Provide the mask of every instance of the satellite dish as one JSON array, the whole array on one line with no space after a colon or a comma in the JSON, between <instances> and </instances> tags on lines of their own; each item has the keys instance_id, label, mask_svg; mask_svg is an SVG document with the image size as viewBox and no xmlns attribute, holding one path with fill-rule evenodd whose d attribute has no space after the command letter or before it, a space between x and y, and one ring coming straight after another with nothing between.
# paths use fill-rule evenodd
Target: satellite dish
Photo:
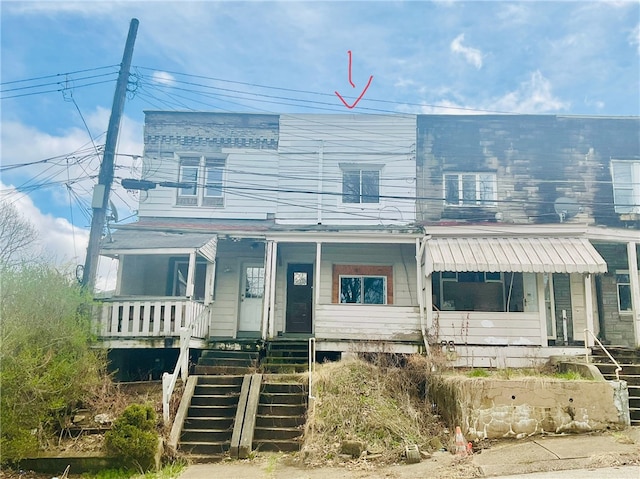
<instances>
[{"instance_id":1,"label":"satellite dish","mask_svg":"<svg viewBox=\"0 0 640 479\"><path fill-rule=\"evenodd\" d=\"M109 205L111 213L111 214L108 219L113 221L117 223L119 220L118 213L114 203L110 200L109 201Z\"/></svg>"},{"instance_id":2,"label":"satellite dish","mask_svg":"<svg viewBox=\"0 0 640 479\"><path fill-rule=\"evenodd\" d=\"M576 215L581 211L581 207L580 207L575 199L571 198L563 197L559 197L554 203L554 208L555 212L559 215L560 223Z\"/></svg>"}]
</instances>

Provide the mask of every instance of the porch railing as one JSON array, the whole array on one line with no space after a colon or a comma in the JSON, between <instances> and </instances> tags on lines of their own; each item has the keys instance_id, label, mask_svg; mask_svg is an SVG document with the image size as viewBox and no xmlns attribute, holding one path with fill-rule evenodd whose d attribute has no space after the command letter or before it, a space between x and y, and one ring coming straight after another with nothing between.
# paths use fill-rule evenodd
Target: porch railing
<instances>
[{"instance_id":1,"label":"porch railing","mask_svg":"<svg viewBox=\"0 0 640 479\"><path fill-rule=\"evenodd\" d=\"M619 373L623 369L620 365L613 357L592 331L588 329L584 329L585 341L585 358L587 363L589 363L589 356L588 335L590 335L606 354L611 361L615 364L616 368L615 370L616 380L620 382Z\"/></svg>"},{"instance_id":2,"label":"porch railing","mask_svg":"<svg viewBox=\"0 0 640 479\"><path fill-rule=\"evenodd\" d=\"M194 331L199 328L203 318L208 321L209 314L209 308L205 306L198 316L189 324L185 327L182 327L180 331L180 351L176 366L171 374L166 372L162 375L162 390L163 420L165 424L169 424L170 414L170 401L172 396L179 376L185 384L188 377L190 340L194 336Z\"/></svg>"},{"instance_id":3,"label":"porch railing","mask_svg":"<svg viewBox=\"0 0 640 479\"><path fill-rule=\"evenodd\" d=\"M181 328L189 326L193 337L200 338L205 338L208 333L208 315L201 314L208 309L204 304L185 298L127 299L118 298L104 300L102 304L99 319L98 336L103 337L148 337L179 336Z\"/></svg>"}]
</instances>

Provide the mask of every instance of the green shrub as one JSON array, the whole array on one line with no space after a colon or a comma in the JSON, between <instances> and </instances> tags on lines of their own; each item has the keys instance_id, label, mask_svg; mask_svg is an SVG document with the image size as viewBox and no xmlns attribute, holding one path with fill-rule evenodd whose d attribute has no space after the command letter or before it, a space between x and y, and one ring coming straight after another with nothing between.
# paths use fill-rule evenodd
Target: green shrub
<instances>
[{"instance_id":1,"label":"green shrub","mask_svg":"<svg viewBox=\"0 0 640 479\"><path fill-rule=\"evenodd\" d=\"M476 368L468 372L467 375L469 377L488 377L491 375L484 369L480 368Z\"/></svg>"},{"instance_id":2,"label":"green shrub","mask_svg":"<svg viewBox=\"0 0 640 479\"><path fill-rule=\"evenodd\" d=\"M149 470L153 465L158 442L158 435L156 431L157 418L154 410L151 405L132 404L125 409L121 415L114 423L112 429L105 434L105 445L108 452L122 459L123 463L129 466L134 466L144 471Z\"/></svg>"},{"instance_id":3,"label":"green shrub","mask_svg":"<svg viewBox=\"0 0 640 479\"><path fill-rule=\"evenodd\" d=\"M0 266L2 285L0 289L0 370L0 446L1 452L0 463L13 462L33 455L60 433L66 414L78 404L91 397L106 370L106 359L102 351L90 349L92 338L90 317L91 297L81 290L73 278L50 265L30 264L17 267Z\"/></svg>"}]
</instances>

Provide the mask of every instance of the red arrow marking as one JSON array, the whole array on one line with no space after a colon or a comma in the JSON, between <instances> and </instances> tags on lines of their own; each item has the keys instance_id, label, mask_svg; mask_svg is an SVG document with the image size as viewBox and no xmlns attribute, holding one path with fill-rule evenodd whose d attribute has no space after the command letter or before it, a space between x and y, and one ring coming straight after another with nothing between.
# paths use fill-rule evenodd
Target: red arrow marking
<instances>
[{"instance_id":1,"label":"red arrow marking","mask_svg":"<svg viewBox=\"0 0 640 479\"><path fill-rule=\"evenodd\" d=\"M370 85L373 79L373 75L371 75L366 86L360 95L351 106L348 104L343 97L339 92L335 91L335 93L345 106L350 109L353 109L362 98L366 92ZM348 50L348 79L351 86L355 89L355 85L352 80L352 52Z\"/></svg>"}]
</instances>

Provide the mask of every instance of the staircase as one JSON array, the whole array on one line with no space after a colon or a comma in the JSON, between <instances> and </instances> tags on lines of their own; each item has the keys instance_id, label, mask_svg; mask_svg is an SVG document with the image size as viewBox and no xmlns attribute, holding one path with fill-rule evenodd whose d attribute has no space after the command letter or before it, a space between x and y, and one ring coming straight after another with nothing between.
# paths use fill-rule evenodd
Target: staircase
<instances>
[{"instance_id":1,"label":"staircase","mask_svg":"<svg viewBox=\"0 0 640 479\"><path fill-rule=\"evenodd\" d=\"M309 352L308 345L308 341L304 340L279 339L281 340L271 341L267 344L266 354L261 363L261 368L263 372L268 373L281 374L302 372L308 369L308 356Z\"/></svg>"},{"instance_id":2,"label":"staircase","mask_svg":"<svg viewBox=\"0 0 640 479\"><path fill-rule=\"evenodd\" d=\"M622 370L619 375L620 379L627 382L629 394L629 406L631 422L631 426L640 426L640 350L618 346L606 346L607 350L621 366ZM607 380L616 380L615 371L616 367L604 352L598 345L591 348L592 354L592 361Z\"/></svg>"},{"instance_id":3,"label":"staircase","mask_svg":"<svg viewBox=\"0 0 640 479\"><path fill-rule=\"evenodd\" d=\"M258 367L259 352L255 350L251 351L241 350L225 350L209 349L203 351L195 368L195 374L200 375L239 375L248 374L254 371Z\"/></svg>"},{"instance_id":4,"label":"staircase","mask_svg":"<svg viewBox=\"0 0 640 479\"><path fill-rule=\"evenodd\" d=\"M258 451L280 451L284 452L299 451L301 446L304 426L306 419L308 390L306 384L296 383L287 383L275 382L275 377L266 375L261 389L252 447Z\"/></svg>"},{"instance_id":5,"label":"staircase","mask_svg":"<svg viewBox=\"0 0 640 479\"><path fill-rule=\"evenodd\" d=\"M230 447L235 417L242 384L243 376L216 375L218 376L198 376L195 388L182 429L178 446L178 450L189 455L191 462L207 462L221 459Z\"/></svg>"}]
</instances>

